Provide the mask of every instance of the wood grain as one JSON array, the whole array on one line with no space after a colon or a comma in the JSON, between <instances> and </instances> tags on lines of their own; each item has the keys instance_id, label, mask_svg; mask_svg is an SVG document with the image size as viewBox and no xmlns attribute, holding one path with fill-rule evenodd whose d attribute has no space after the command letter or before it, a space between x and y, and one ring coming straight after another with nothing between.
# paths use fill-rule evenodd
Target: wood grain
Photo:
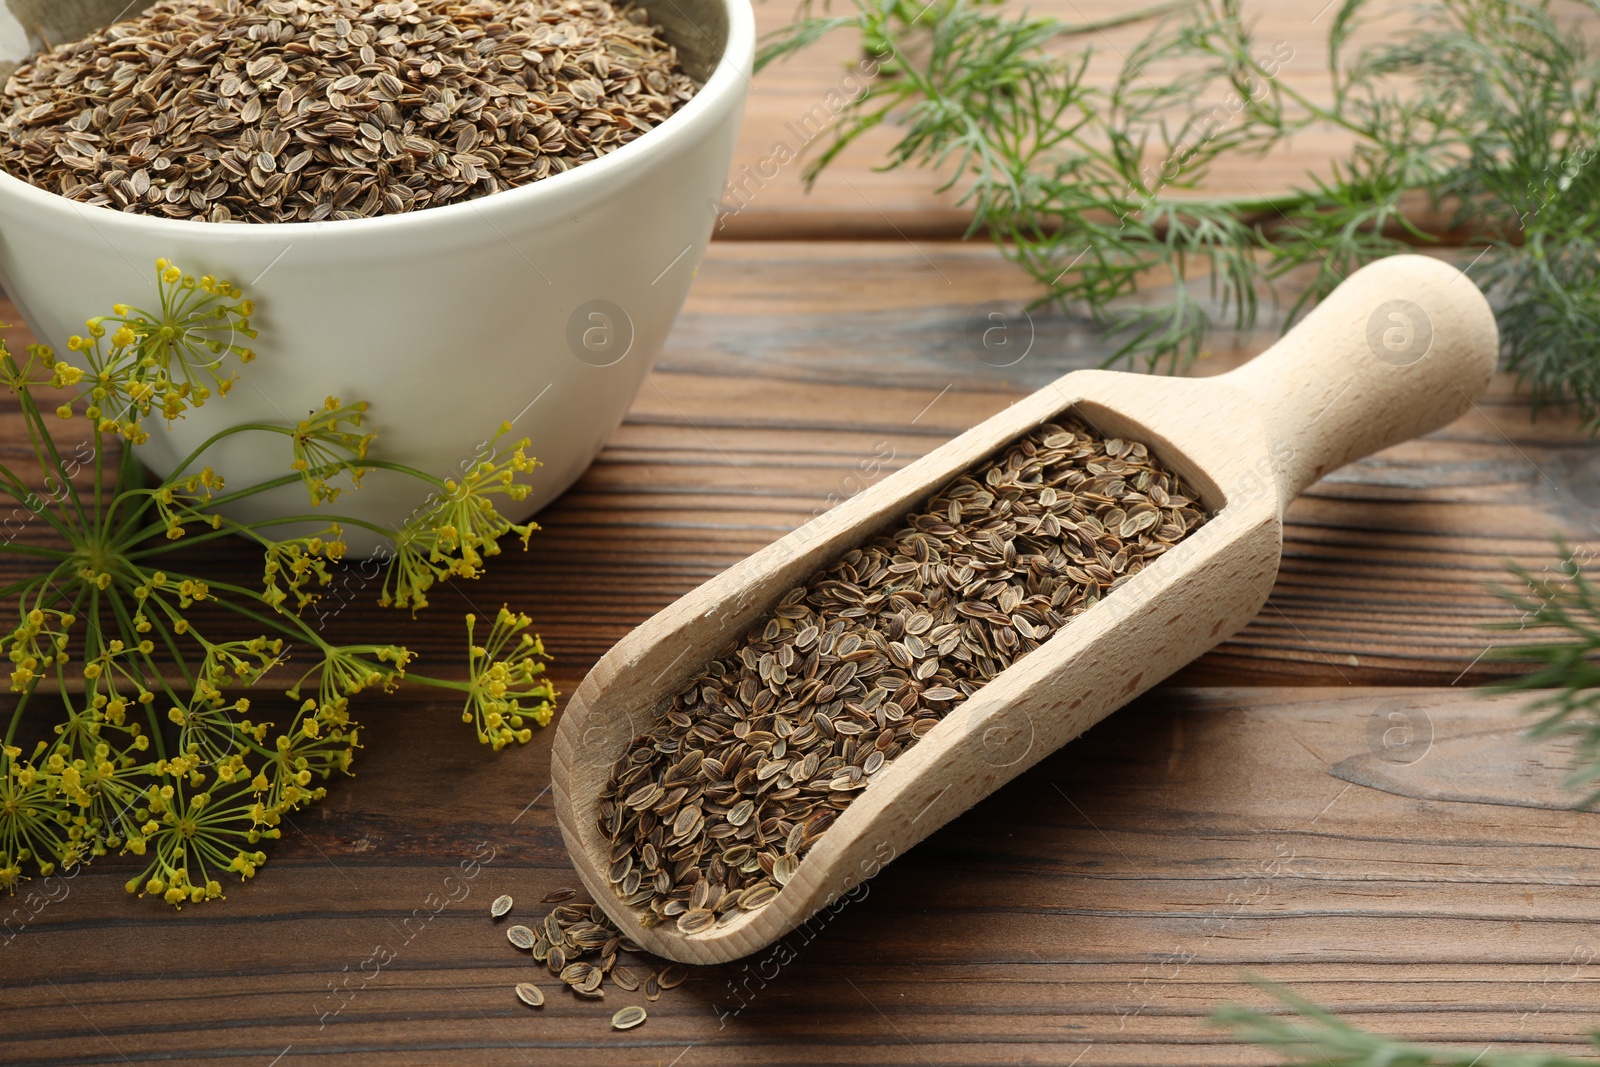
<instances>
[{"instance_id":1,"label":"wood grain","mask_svg":"<svg viewBox=\"0 0 1600 1067\"><path fill-rule=\"evenodd\" d=\"M319 1061L514 1064L1155 1064L1268 1063L1258 1051L1235 1047L1205 1019L1222 1002L1261 1003L1243 973L1279 979L1369 1027L1477 1048L1578 1047L1599 1009L1590 899L1600 876L1592 840L1597 816L1551 806L1565 753L1508 740L1521 720L1515 704L1446 689L1162 689L1111 717L897 861L836 915L783 942L793 955L694 970L687 984L663 995L644 1027L619 1035L607 1023L627 997L580 1003L547 980L548 1006L536 1013L515 1002L510 986L542 971L509 946L486 910L497 893L513 894L518 918L542 913L537 898L573 881L548 804L549 730L525 749L495 756L475 746L447 707L401 701L375 715L357 777L294 822L259 881L183 915L123 896L126 863L108 860L76 878L32 919L19 895L0 952L0 1059L11 1065L168 1062L255 1065ZM1350 760L1382 763L1382 787L1351 782ZM460 861L494 850L472 878L461 878ZM1407 742L1384 746L1383 732L1403 728Z\"/></svg>"}]
</instances>

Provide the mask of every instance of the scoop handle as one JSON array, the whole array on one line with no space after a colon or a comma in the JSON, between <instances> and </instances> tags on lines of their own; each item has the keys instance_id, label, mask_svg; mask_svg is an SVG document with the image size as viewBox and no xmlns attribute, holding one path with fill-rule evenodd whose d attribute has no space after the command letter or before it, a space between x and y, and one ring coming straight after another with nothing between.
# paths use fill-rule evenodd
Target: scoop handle
<instances>
[{"instance_id":1,"label":"scoop handle","mask_svg":"<svg viewBox=\"0 0 1600 1067\"><path fill-rule=\"evenodd\" d=\"M1280 510L1320 477L1363 456L1442 427L1466 411L1486 387L1495 368L1499 350L1498 330L1492 311L1476 284L1458 269L1433 258L1407 254L1377 260L1352 274L1277 343L1242 367L1217 379L1252 396L1260 410L1277 470Z\"/></svg>"}]
</instances>

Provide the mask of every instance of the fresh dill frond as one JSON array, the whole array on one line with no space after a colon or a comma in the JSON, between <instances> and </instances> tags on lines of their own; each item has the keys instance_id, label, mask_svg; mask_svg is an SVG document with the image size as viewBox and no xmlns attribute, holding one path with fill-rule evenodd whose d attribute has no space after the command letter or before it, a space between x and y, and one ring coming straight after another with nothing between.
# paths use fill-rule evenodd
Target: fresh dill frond
<instances>
[{"instance_id":1,"label":"fresh dill frond","mask_svg":"<svg viewBox=\"0 0 1600 1067\"><path fill-rule=\"evenodd\" d=\"M326 796L328 779L350 771L360 739L351 706L361 694L407 682L437 687L465 700L464 718L493 749L524 742L550 721L555 693L544 673L545 651L527 616L502 609L481 647L467 615L468 678L429 678L409 669L415 653L395 643L335 644L301 616L345 564L344 528L354 525L395 538L380 601L420 609L435 582L476 577L508 531L529 537L534 524L515 525L496 510L493 498L522 499L535 464L525 438L501 447L507 424L458 481L369 456L364 404L327 397L323 409L296 423L241 423L215 433L167 476L150 485L131 445L148 439L147 418L173 420L225 397L254 353L232 339L254 338L252 301L228 281L190 275L162 259L156 265L160 305L148 311L119 304L68 341L75 363L38 344L20 361L0 339L0 385L21 409L38 471L0 461L0 494L17 504L6 526L39 520L42 543L6 537L0 555L32 559L32 570L0 590L1 610L15 612L15 625L0 626L0 653L10 664L11 703L0 724L0 891L89 862L113 849L139 857L144 866L125 887L178 907L220 898L227 878L251 879L268 858L260 843L279 837L285 816ZM307 488L312 508L331 503L374 467L409 476L428 489L428 498L396 532L358 518L324 513L243 519L227 506L297 481ZM205 460L218 442L245 433L282 446L283 475L257 484L231 488ZM244 538L264 551L260 586L184 571L206 555L173 551L229 536ZM299 706L279 716L252 702L270 674L294 658L308 665L285 693ZM54 425L85 420L89 438L65 459ZM204 607L220 607L253 634L242 639L216 633ZM44 386L76 392L47 419L35 391ZM45 731L27 713L31 702L48 701L56 721ZM320 524L316 533L291 534L286 526Z\"/></svg>"},{"instance_id":2,"label":"fresh dill frond","mask_svg":"<svg viewBox=\"0 0 1600 1067\"><path fill-rule=\"evenodd\" d=\"M1517 564L1508 567L1517 584L1497 591L1518 613L1517 617L1494 625L1495 630L1550 631L1550 639L1496 650L1501 657L1537 663L1534 670L1495 686L1499 691L1539 693L1526 709L1542 717L1527 731L1531 740L1565 735L1574 739L1573 767L1564 784L1569 788L1588 791L1587 805L1600 799L1600 679L1600 592L1583 571L1583 564L1594 557L1586 553L1583 558L1558 541L1559 560L1537 572Z\"/></svg>"},{"instance_id":3,"label":"fresh dill frond","mask_svg":"<svg viewBox=\"0 0 1600 1067\"><path fill-rule=\"evenodd\" d=\"M1212 1021L1230 1030L1238 1040L1254 1044L1290 1058L1280 1061L1287 1065L1317 1065L1321 1067L1595 1067L1597 1060L1572 1058L1543 1052L1511 1052L1493 1048L1459 1048L1437 1047L1412 1043L1359 1028L1279 984L1253 978L1251 983L1273 996L1287 1011L1270 1013L1229 1005L1213 1013ZM1600 1047L1600 1033L1593 1038Z\"/></svg>"},{"instance_id":4,"label":"fresh dill frond","mask_svg":"<svg viewBox=\"0 0 1600 1067\"><path fill-rule=\"evenodd\" d=\"M878 72L838 114L829 140L804 173L811 181L862 135L881 126L896 131L882 167L927 169L973 214L970 234L986 233L1045 289L1041 301L1091 316L1119 342L1112 360L1177 371L1196 357L1217 325L1248 331L1257 321L1259 297L1292 272L1298 295L1286 311L1288 324L1365 262L1436 240L1407 215L1408 206L1426 202L1470 238L1469 272L1497 304L1508 367L1520 377L1533 404L1572 400L1592 423L1600 416L1600 109L1600 56L1590 38L1594 27L1557 19L1549 0L1446 0L1424 7L1415 25L1377 44L1354 48L1351 37L1370 7L1366 0L1344 0L1328 19L1331 103L1319 105L1278 76L1295 52L1286 42L1259 42L1236 0L1212 0L1133 11L1113 21L1153 23L1110 81L1089 73L1097 25L1079 25L1004 8L994 0L854 0L853 12L803 18L768 38L758 64L785 58L836 31L854 31ZM1354 138L1349 153L1296 188L1237 199L1205 196L1208 174L1223 156L1270 153L1295 134L1315 127L1340 129ZM1579 10L1600 15L1600 0L1582 0Z\"/></svg>"}]
</instances>

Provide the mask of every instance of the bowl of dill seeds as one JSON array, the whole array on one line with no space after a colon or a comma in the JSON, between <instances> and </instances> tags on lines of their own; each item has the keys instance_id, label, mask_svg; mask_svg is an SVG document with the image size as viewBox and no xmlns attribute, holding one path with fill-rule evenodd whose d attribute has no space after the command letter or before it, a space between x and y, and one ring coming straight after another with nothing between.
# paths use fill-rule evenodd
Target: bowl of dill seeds
<instances>
[{"instance_id":1,"label":"bowl of dill seeds","mask_svg":"<svg viewBox=\"0 0 1600 1067\"><path fill-rule=\"evenodd\" d=\"M83 327L80 309L129 302L130 290L156 300L158 258L240 285L256 305L260 358L226 406L193 411L139 447L144 461L162 474L227 424L303 418L331 395L369 401L374 455L446 476L473 461L497 427L508 422L543 464L516 520L536 511L580 476L624 414L671 326L710 238L749 82L755 35L748 0L184 0L0 0L0 279L39 339L58 346ZM377 471L340 508L381 527L398 526L422 501L414 482ZM240 486L281 474L286 458L223 443L210 461ZM249 520L303 512L304 494L290 487L254 498ZM384 539L350 530L352 553L377 551Z\"/></svg>"}]
</instances>

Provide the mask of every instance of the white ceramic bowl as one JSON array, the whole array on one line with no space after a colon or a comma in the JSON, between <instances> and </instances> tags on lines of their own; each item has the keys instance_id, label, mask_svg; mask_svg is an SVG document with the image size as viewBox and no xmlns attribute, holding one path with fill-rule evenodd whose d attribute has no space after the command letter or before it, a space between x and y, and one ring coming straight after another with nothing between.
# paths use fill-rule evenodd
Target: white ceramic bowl
<instances>
[{"instance_id":1,"label":"white ceramic bowl","mask_svg":"<svg viewBox=\"0 0 1600 1067\"><path fill-rule=\"evenodd\" d=\"M244 422L301 419L332 393L347 402L365 398L378 436L372 454L444 476L457 472L504 420L543 463L513 518L529 516L570 486L589 465L624 415L676 317L710 239L748 89L755 42L749 0L646 0L645 5L702 89L663 124L606 156L533 184L463 203L403 215L334 222L265 225L179 221L84 206L0 173L0 279L38 338L64 352L66 338L118 302L137 304L154 299L156 258L235 281L256 301L257 353L233 392L161 431L156 417L140 457L162 474L218 429ZM395 529L427 496L426 485L390 472L373 471L357 491L323 507ZM210 460L234 490L289 472L289 439L253 433L227 439ZM9 0L11 8L73 14L77 32L116 16L127 0ZM233 513L245 519L306 513L307 493L293 486L252 498ZM350 552L368 555L384 543L377 534L351 529ZM14 45L5 0L0 0L0 52Z\"/></svg>"}]
</instances>

